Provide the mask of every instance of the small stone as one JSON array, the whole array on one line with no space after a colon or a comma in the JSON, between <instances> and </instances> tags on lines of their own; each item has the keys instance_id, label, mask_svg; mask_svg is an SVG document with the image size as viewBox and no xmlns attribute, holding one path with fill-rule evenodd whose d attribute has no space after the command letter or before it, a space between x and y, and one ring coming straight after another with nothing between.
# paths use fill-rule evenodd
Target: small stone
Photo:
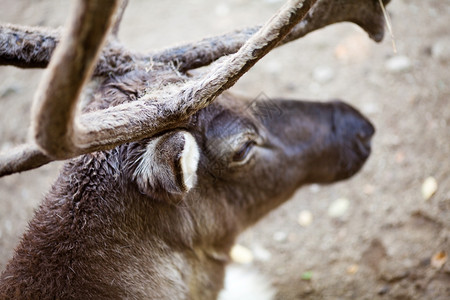
<instances>
[{"instance_id":1,"label":"small stone","mask_svg":"<svg viewBox=\"0 0 450 300\"><path fill-rule=\"evenodd\" d=\"M412 65L411 61L407 56L399 55L388 59L385 65L387 70L393 73L398 73L407 71L411 69Z\"/></svg>"},{"instance_id":2,"label":"small stone","mask_svg":"<svg viewBox=\"0 0 450 300\"><path fill-rule=\"evenodd\" d=\"M405 158L405 153L402 151L397 151L395 154L395 159L396 163L400 164L404 162Z\"/></svg>"},{"instance_id":3,"label":"small stone","mask_svg":"<svg viewBox=\"0 0 450 300\"><path fill-rule=\"evenodd\" d=\"M311 184L309 187L310 192L314 193L318 193L319 192L321 188L320 189L320 185L316 184Z\"/></svg>"},{"instance_id":4,"label":"small stone","mask_svg":"<svg viewBox=\"0 0 450 300\"><path fill-rule=\"evenodd\" d=\"M366 114L376 114L381 112L383 110L379 107L381 106L377 103L371 102L366 102L361 105L361 110Z\"/></svg>"},{"instance_id":5,"label":"small stone","mask_svg":"<svg viewBox=\"0 0 450 300\"><path fill-rule=\"evenodd\" d=\"M344 198L339 198L332 203L328 209L328 214L330 217L337 218L342 217L347 211L350 205L350 203L348 199Z\"/></svg>"},{"instance_id":6,"label":"small stone","mask_svg":"<svg viewBox=\"0 0 450 300\"><path fill-rule=\"evenodd\" d=\"M436 42L432 47L431 50L431 54L433 58L438 60L442 62L445 62L450 61L450 40L449 38L445 38Z\"/></svg>"},{"instance_id":7,"label":"small stone","mask_svg":"<svg viewBox=\"0 0 450 300\"><path fill-rule=\"evenodd\" d=\"M431 261L431 266L437 269L441 269L446 262L448 257L446 252L442 251L439 252L432 256Z\"/></svg>"},{"instance_id":8,"label":"small stone","mask_svg":"<svg viewBox=\"0 0 450 300\"><path fill-rule=\"evenodd\" d=\"M313 220L313 216L311 212L308 210L304 210L302 211L301 211L298 217L298 223L303 227L307 227L311 224Z\"/></svg>"},{"instance_id":9,"label":"small stone","mask_svg":"<svg viewBox=\"0 0 450 300\"><path fill-rule=\"evenodd\" d=\"M335 73L333 69L327 66L322 66L320 67L316 67L314 70L312 75L313 75L314 80L320 83L326 83L330 81L335 77Z\"/></svg>"},{"instance_id":10,"label":"small stone","mask_svg":"<svg viewBox=\"0 0 450 300\"><path fill-rule=\"evenodd\" d=\"M372 195L375 191L375 186L374 186L370 184L366 184L363 188L363 192L367 195Z\"/></svg>"},{"instance_id":11,"label":"small stone","mask_svg":"<svg viewBox=\"0 0 450 300\"><path fill-rule=\"evenodd\" d=\"M378 290L378 294L380 295L384 295L388 293L390 289L390 286L389 285L385 285L383 286Z\"/></svg>"},{"instance_id":12,"label":"small stone","mask_svg":"<svg viewBox=\"0 0 450 300\"><path fill-rule=\"evenodd\" d=\"M369 40L363 35L358 32L350 35L342 39L342 41L336 46L335 51L336 58L344 62L348 63L352 62L356 63L365 61L369 57L371 53L371 46Z\"/></svg>"},{"instance_id":13,"label":"small stone","mask_svg":"<svg viewBox=\"0 0 450 300\"><path fill-rule=\"evenodd\" d=\"M255 245L257 246L252 247L253 252L255 259L256 259L260 261L268 261L270 260L272 256L270 252L266 249L263 247L259 245Z\"/></svg>"},{"instance_id":14,"label":"small stone","mask_svg":"<svg viewBox=\"0 0 450 300\"><path fill-rule=\"evenodd\" d=\"M358 272L359 268L360 267L356 264L351 264L353 265L348 266L346 270L348 274L352 275Z\"/></svg>"},{"instance_id":15,"label":"small stone","mask_svg":"<svg viewBox=\"0 0 450 300\"><path fill-rule=\"evenodd\" d=\"M313 286L309 285L305 285L302 289L302 290L299 294L297 299L303 299L305 295L306 296L312 294L312 293L316 291L315 290Z\"/></svg>"},{"instance_id":16,"label":"small stone","mask_svg":"<svg viewBox=\"0 0 450 300\"><path fill-rule=\"evenodd\" d=\"M273 239L278 242L283 242L287 240L288 234L284 232L280 231L278 231L273 234Z\"/></svg>"},{"instance_id":17,"label":"small stone","mask_svg":"<svg viewBox=\"0 0 450 300\"><path fill-rule=\"evenodd\" d=\"M253 262L254 258L253 253L247 248L241 245L237 244L235 244L232 248L230 254L231 259L235 262L241 264L248 264L252 262Z\"/></svg>"},{"instance_id":18,"label":"small stone","mask_svg":"<svg viewBox=\"0 0 450 300\"><path fill-rule=\"evenodd\" d=\"M425 200L429 200L435 193L437 190L438 186L437 182L435 178L430 176L431 177L426 178L422 185L421 190L422 195Z\"/></svg>"}]
</instances>

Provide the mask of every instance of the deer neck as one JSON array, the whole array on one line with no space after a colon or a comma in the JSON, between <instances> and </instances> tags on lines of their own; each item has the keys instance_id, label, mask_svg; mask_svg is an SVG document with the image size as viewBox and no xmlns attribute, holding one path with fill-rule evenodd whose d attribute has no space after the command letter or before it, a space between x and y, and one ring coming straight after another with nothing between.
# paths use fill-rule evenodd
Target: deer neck
<instances>
[{"instance_id":1,"label":"deer neck","mask_svg":"<svg viewBox=\"0 0 450 300\"><path fill-rule=\"evenodd\" d=\"M201 293L208 286L215 286L214 291L221 289L224 267L228 260L229 242L220 242L210 238L214 229L204 222L206 216L211 217L212 213L204 206L206 214L202 217L193 215L190 205L174 205L146 198L124 182L120 175L119 162L112 151L91 154L72 160L66 164L60 176L38 209L13 258L2 275L0 283L0 295L37 295L44 290L56 291L61 299L73 295L115 298L119 296L154 297L170 297L175 294Z\"/></svg>"}]
</instances>

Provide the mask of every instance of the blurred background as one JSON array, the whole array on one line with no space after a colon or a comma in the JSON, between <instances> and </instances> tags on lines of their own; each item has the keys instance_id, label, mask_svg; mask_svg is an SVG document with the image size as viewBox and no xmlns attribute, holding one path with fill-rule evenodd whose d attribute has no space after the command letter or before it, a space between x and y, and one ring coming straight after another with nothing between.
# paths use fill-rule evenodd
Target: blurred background
<instances>
[{"instance_id":1,"label":"blurred background","mask_svg":"<svg viewBox=\"0 0 450 300\"><path fill-rule=\"evenodd\" d=\"M277 299L450 299L450 264L447 260L450 250L450 0L394 0L387 8L391 16L397 52L393 51L392 41L387 33L383 42L376 44L354 24L339 24L320 30L271 52L244 76L231 90L248 97L256 97L262 93L271 98L291 98L317 100L342 99L355 106L370 118L377 128L372 155L360 173L345 182L328 186L311 185L299 190L292 199L241 236L235 259L249 267L257 269L271 281L277 290ZM204 0L162 1L131 0L121 25L120 38L129 48L146 52L262 23L282 5L282 0L245 0L211 1ZM4 268L35 209L58 174L61 163L52 163L39 169L0 179L0 271ZM0 152L26 140L29 123L30 104L43 71L0 67ZM70 11L70 1L54 0L0 0L0 22L55 27L63 25Z\"/></svg>"}]
</instances>

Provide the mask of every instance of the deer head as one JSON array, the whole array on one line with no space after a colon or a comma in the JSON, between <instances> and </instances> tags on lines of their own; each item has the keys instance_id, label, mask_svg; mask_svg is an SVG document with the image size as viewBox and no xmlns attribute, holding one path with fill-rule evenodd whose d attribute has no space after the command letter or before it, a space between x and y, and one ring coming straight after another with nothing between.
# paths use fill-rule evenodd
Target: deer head
<instances>
[{"instance_id":1,"label":"deer head","mask_svg":"<svg viewBox=\"0 0 450 300\"><path fill-rule=\"evenodd\" d=\"M123 48L115 37L125 5L118 7L117 1L107 1L109 5L86 0L80 1L65 34L15 26L0 26L1 51L0 63L26 67L48 67L35 98L33 112L34 142L0 157L0 175L31 169L57 159L69 159L60 176L33 219L14 257L1 277L0 293L24 297L37 295L60 298L173 297L203 299L214 298L221 287L228 251L239 233L285 201L301 186L308 183L330 183L350 177L362 167L370 152L370 141L375 128L355 109L340 101L325 103L275 99L245 100L225 92L258 60L276 46L298 38L315 29L340 21L352 21L363 27L374 40L381 40L383 19L379 2L375 0L342 0L290 1L265 25L146 55L134 53ZM82 90L91 76L104 77L95 92L89 95L81 109L76 106ZM187 71L208 64L209 69L198 75L192 75Z\"/></svg>"}]
</instances>

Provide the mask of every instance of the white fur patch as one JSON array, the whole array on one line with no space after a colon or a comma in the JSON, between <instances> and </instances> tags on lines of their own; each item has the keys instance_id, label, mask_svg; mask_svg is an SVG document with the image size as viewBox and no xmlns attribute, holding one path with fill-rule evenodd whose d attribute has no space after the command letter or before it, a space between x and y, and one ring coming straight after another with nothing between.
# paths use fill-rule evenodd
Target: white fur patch
<instances>
[{"instance_id":1,"label":"white fur patch","mask_svg":"<svg viewBox=\"0 0 450 300\"><path fill-rule=\"evenodd\" d=\"M163 168L154 162L156 162L155 155L157 155L156 148L161 137L157 137L149 142L146 147L144 153L140 156L139 163L134 172L133 176L137 181L139 185L146 188L148 184L153 185L154 183L154 174L162 174L166 172Z\"/></svg>"},{"instance_id":2,"label":"white fur patch","mask_svg":"<svg viewBox=\"0 0 450 300\"><path fill-rule=\"evenodd\" d=\"M191 134L187 132L183 132L184 137L185 141L184 147L180 157L180 163L182 170L183 180L185 187L189 190L195 185L196 181L196 176L200 155L197 143L195 139Z\"/></svg>"},{"instance_id":3,"label":"white fur patch","mask_svg":"<svg viewBox=\"0 0 450 300\"><path fill-rule=\"evenodd\" d=\"M158 137L149 141L139 159L138 164L133 174L134 178L142 189L144 190L156 185L158 180L161 182L175 182L175 174L173 173L173 169L166 165L157 158L161 150L157 149L162 137ZM183 149L179 155L179 160L181 169L183 185L182 189L189 190L195 185L197 177L196 174L200 155L198 147L194 137L190 133L182 131L181 134L183 135L184 141ZM177 159L174 155L173 160Z\"/></svg>"},{"instance_id":4,"label":"white fur patch","mask_svg":"<svg viewBox=\"0 0 450 300\"><path fill-rule=\"evenodd\" d=\"M276 292L269 281L265 278L255 269L249 269L249 267L234 265L229 265L226 270L224 289L220 293L217 300L234 300L238 299L253 300L274 300Z\"/></svg>"}]
</instances>

